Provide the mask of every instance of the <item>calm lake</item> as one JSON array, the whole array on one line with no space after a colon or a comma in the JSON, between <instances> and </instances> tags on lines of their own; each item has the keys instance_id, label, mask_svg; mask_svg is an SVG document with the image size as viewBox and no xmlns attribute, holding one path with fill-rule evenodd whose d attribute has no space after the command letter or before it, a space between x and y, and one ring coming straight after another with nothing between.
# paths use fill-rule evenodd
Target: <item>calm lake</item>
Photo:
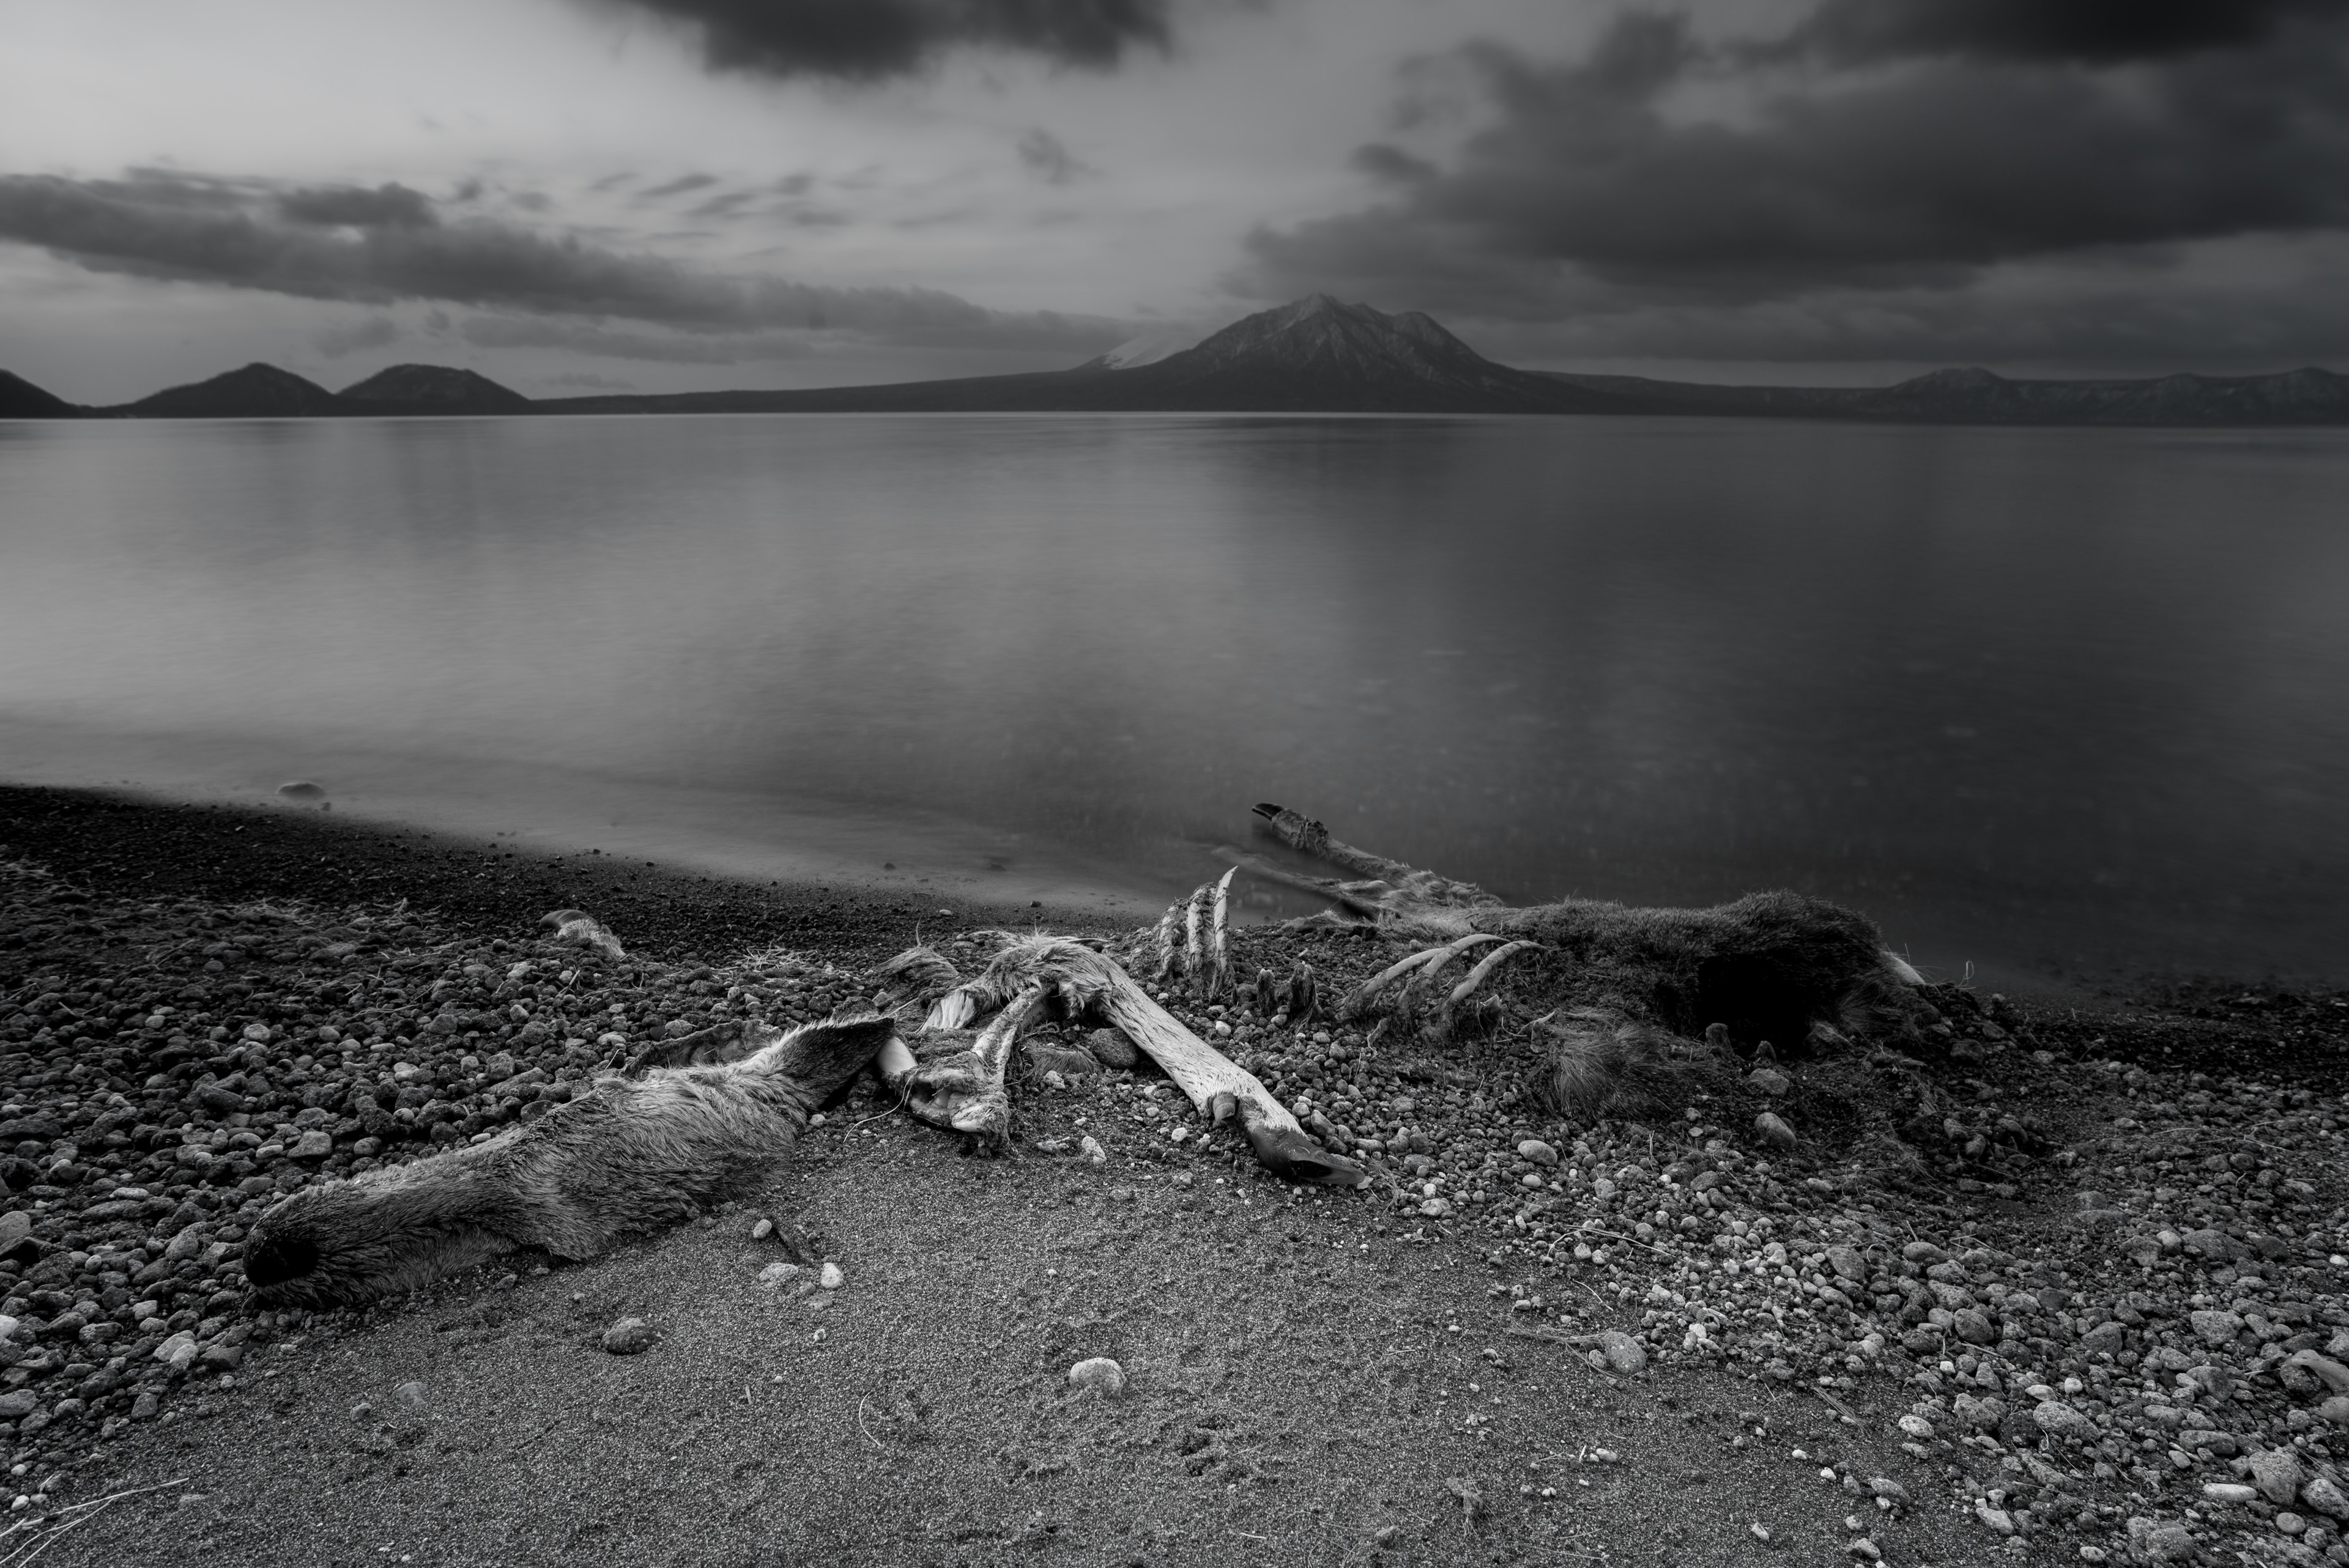
<instances>
[{"instance_id":1,"label":"calm lake","mask_svg":"<svg viewBox=\"0 0 2349 1568\"><path fill-rule=\"evenodd\" d=\"M1927 965L2005 985L2191 973L2349 978L2349 432L1978 430L1689 420L723 416L413 421L0 424L0 776L258 799L297 776L325 784L340 810L712 865L1014 898L1104 899L1139 911L1220 872L1216 847L1249 842L1251 802L1271 799L1324 818L1340 837L1528 900L1566 894L1689 903L1785 884L1854 903ZM1252 889L1253 913L1302 909Z\"/></svg>"}]
</instances>

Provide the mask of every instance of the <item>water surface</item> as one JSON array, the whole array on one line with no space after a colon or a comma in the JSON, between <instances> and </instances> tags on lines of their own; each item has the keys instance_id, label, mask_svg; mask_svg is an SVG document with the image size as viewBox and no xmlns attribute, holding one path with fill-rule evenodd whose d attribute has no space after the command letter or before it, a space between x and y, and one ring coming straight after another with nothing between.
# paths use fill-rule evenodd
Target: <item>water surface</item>
<instances>
[{"instance_id":1,"label":"water surface","mask_svg":"<svg viewBox=\"0 0 2349 1568\"><path fill-rule=\"evenodd\" d=\"M719 417L0 425L0 774L260 795L285 777L315 776L351 808L754 868L1037 895L1160 900L1218 870L1214 847L1246 841L1254 800L1297 805L1353 841L1530 900L1567 893L1685 903L1787 884L1856 903L1926 962L2000 979L2198 972L2349 978L2349 437L2342 433L1986 430L1682 420L1093 417Z\"/></svg>"}]
</instances>

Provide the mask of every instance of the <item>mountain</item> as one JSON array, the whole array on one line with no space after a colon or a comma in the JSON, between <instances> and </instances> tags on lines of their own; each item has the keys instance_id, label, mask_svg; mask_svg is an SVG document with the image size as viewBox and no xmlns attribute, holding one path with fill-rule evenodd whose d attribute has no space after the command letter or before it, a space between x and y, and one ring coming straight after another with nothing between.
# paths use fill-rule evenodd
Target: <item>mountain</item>
<instances>
[{"instance_id":1,"label":"mountain","mask_svg":"<svg viewBox=\"0 0 2349 1568\"><path fill-rule=\"evenodd\" d=\"M1167 346L1141 339L1068 371L800 391L596 397L538 402L538 409L564 412L1081 411L1544 413L1630 411L1624 399L1487 360L1421 312L1395 315L1318 295L1242 319L1188 348L1160 353Z\"/></svg>"},{"instance_id":2,"label":"mountain","mask_svg":"<svg viewBox=\"0 0 2349 1568\"><path fill-rule=\"evenodd\" d=\"M345 389L337 396L352 413L369 415L470 415L525 413L532 408L531 399L469 369L416 364L389 366Z\"/></svg>"},{"instance_id":3,"label":"mountain","mask_svg":"<svg viewBox=\"0 0 2349 1568\"><path fill-rule=\"evenodd\" d=\"M1197 330L1189 328L1164 328L1137 335L1078 367L1081 369L1122 369L1152 364L1195 346L1202 335Z\"/></svg>"},{"instance_id":4,"label":"mountain","mask_svg":"<svg viewBox=\"0 0 2349 1568\"><path fill-rule=\"evenodd\" d=\"M1318 294L1241 319L1194 344L1176 328L1144 335L1070 370L825 388L530 399L467 369L418 365L393 366L336 395L291 373L259 364L119 408L79 411L142 418L745 412L1228 412L1705 416L1976 424L2161 426L2349 425L2349 377L2317 367L2250 377L2179 375L2139 380L2023 380L1977 368L1942 369L1885 387L1787 387L1681 383L1636 377L1522 370L1485 358L1423 312L1392 315ZM75 409L0 372L0 418L30 401L37 417L70 417Z\"/></svg>"},{"instance_id":5,"label":"mountain","mask_svg":"<svg viewBox=\"0 0 2349 1568\"><path fill-rule=\"evenodd\" d=\"M131 418L233 418L315 417L346 412L336 398L325 388L296 375L265 364L254 363L202 382L171 388L107 412Z\"/></svg>"},{"instance_id":6,"label":"mountain","mask_svg":"<svg viewBox=\"0 0 2349 1568\"><path fill-rule=\"evenodd\" d=\"M1477 353L1422 312L1394 315L1318 294L1237 321L1187 350L1128 369L1108 371L1108 397L1120 405L1211 410L1403 412L1619 412L1617 397L1500 365Z\"/></svg>"},{"instance_id":7,"label":"mountain","mask_svg":"<svg viewBox=\"0 0 2349 1568\"><path fill-rule=\"evenodd\" d=\"M0 419L69 418L81 417L83 410L25 379L5 370L0 370Z\"/></svg>"}]
</instances>

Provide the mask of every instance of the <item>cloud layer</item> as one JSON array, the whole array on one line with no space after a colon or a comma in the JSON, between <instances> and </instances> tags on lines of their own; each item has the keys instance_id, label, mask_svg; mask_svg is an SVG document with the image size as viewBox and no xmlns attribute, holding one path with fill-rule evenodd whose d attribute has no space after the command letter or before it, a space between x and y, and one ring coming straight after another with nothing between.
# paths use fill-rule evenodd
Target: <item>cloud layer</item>
<instances>
[{"instance_id":1,"label":"cloud layer","mask_svg":"<svg viewBox=\"0 0 2349 1568\"><path fill-rule=\"evenodd\" d=\"M1396 139L1361 148L1355 161L1383 193L1367 209L1254 235L1237 286L1264 298L1329 287L1500 321L1625 324L1624 349L1664 315L1723 320L1744 309L1779 319L1806 303L1857 326L1855 302L1875 297L1909 314L1927 304L1992 306L2016 272L2069 274L2062 294L2093 303L2092 275L2115 300L2159 298L2191 250L2260 236L2329 237L2349 227L2349 0L2253 0L2231 6L2098 0L1829 0L1776 38L1707 41L1681 15L1623 13L1582 59L1548 63L1499 44L1477 43L1414 65ZM1475 126L1448 150L1424 150L1413 129L1441 124L1444 93L1471 106ZM1847 358L1907 352L1861 330L1824 351ZM2225 280L2198 278L2202 298Z\"/></svg>"},{"instance_id":2,"label":"cloud layer","mask_svg":"<svg viewBox=\"0 0 2349 1568\"><path fill-rule=\"evenodd\" d=\"M807 75L862 83L919 72L952 50L973 49L1023 53L1062 66L1107 69L1136 49L1164 49L1170 38L1166 0L596 0L606 9L624 5L695 31L710 68L783 77Z\"/></svg>"},{"instance_id":3,"label":"cloud layer","mask_svg":"<svg viewBox=\"0 0 2349 1568\"><path fill-rule=\"evenodd\" d=\"M586 325L614 319L697 335L759 335L770 357L781 334L844 335L888 346L1093 353L1112 345L1131 330L1120 323L1057 314L995 312L945 292L911 288L847 288L719 273L486 218L450 218L443 205L403 186L302 188L144 170L118 181L83 181L47 176L0 176L0 238L35 245L92 271L370 304L424 300Z\"/></svg>"}]
</instances>

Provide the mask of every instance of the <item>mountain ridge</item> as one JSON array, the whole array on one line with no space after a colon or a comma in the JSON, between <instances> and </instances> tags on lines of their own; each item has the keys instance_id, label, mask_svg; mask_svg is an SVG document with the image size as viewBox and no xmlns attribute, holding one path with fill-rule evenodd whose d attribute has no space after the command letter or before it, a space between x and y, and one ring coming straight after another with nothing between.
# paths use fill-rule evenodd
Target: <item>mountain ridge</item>
<instances>
[{"instance_id":1,"label":"mountain ridge","mask_svg":"<svg viewBox=\"0 0 2349 1568\"><path fill-rule=\"evenodd\" d=\"M1423 312L1393 314L1319 294L1247 316L1182 348L1172 332L1152 333L1070 369L859 387L530 398L470 369L418 364L391 366L338 392L262 362L109 408L80 408L0 370L0 418L286 418L725 412L1109 412L1628 415L1839 419L1898 423L2148 426L2349 425L2349 377L2315 366L2257 376L2217 377L2189 373L2138 379L2012 379L1982 367L1946 367L1878 388L1737 386L1515 368L1485 357Z\"/></svg>"}]
</instances>

